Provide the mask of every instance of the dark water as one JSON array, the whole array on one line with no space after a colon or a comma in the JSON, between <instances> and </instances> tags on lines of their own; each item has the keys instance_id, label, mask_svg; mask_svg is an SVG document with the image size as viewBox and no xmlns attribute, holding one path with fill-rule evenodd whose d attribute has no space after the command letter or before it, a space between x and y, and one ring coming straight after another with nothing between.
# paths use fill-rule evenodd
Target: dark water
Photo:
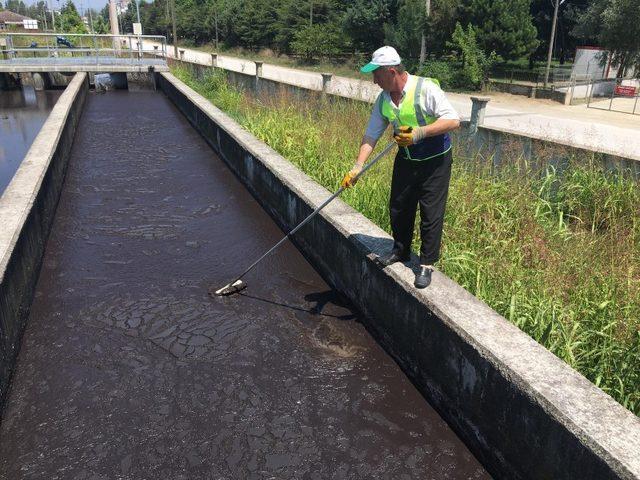
<instances>
[{"instance_id":1,"label":"dark water","mask_svg":"<svg viewBox=\"0 0 640 480\"><path fill-rule=\"evenodd\" d=\"M281 232L200 137L162 94L119 91L100 96L90 94L75 142L66 181L51 233L0 434L0 471L5 479L341 479L487 479L488 474L359 323L357 314L340 300L291 244L270 257L247 278L249 288L241 295L213 299L206 294L210 286L220 287L283 236Z\"/></svg>"},{"instance_id":2,"label":"dark water","mask_svg":"<svg viewBox=\"0 0 640 480\"><path fill-rule=\"evenodd\" d=\"M30 147L63 90L36 91L29 86L23 89L17 90L0 91L0 195L3 193Z\"/></svg>"}]
</instances>

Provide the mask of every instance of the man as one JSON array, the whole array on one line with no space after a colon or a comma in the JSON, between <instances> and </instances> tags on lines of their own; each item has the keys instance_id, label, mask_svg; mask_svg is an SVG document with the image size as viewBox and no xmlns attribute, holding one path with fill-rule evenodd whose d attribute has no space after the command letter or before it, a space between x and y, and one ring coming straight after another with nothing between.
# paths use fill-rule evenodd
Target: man
<instances>
[{"instance_id":1,"label":"man","mask_svg":"<svg viewBox=\"0 0 640 480\"><path fill-rule=\"evenodd\" d=\"M343 179L342 184L346 188L355 185L359 173L388 125L393 124L394 138L400 148L395 158L390 197L390 215L394 244L391 252L378 258L379 263L386 266L409 259L417 205L420 205L420 231L421 237L420 264L414 283L417 288L425 288L430 284L433 265L439 258L444 215L452 164L451 141L448 133L460 127L459 117L436 82L430 79L410 75L406 72L397 51L388 45L373 52L372 61L360 69L364 73L373 73L373 80L382 90L376 101L354 166Z\"/></svg>"}]
</instances>

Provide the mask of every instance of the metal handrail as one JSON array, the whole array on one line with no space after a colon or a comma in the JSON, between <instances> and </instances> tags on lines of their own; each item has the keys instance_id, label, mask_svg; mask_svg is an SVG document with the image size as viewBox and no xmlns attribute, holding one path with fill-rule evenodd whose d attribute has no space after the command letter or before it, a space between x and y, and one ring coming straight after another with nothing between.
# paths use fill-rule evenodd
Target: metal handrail
<instances>
[{"instance_id":1,"label":"metal handrail","mask_svg":"<svg viewBox=\"0 0 640 480\"><path fill-rule=\"evenodd\" d=\"M2 32L0 37L7 39L6 46L2 50L4 61L0 60L1 64L24 57L29 57L29 52L35 57L42 57L43 52L46 52L48 57L67 57L76 54L85 54L92 53L96 64L100 63L99 57L109 53L119 58L128 56L130 62L139 61L146 55L160 56L166 58L167 46L166 37L161 35L109 34L82 34L66 33ZM42 45L32 47L20 46L16 47L14 43L24 43L19 41L21 37L37 44L42 38ZM56 37L64 37L72 46L61 44L56 41ZM114 48L106 48L98 45L107 41L112 44ZM84 55L89 58L92 55ZM78 46L73 45L75 42Z\"/></svg>"},{"instance_id":2,"label":"metal handrail","mask_svg":"<svg viewBox=\"0 0 640 480\"><path fill-rule=\"evenodd\" d=\"M147 38L166 39L166 37L161 35L146 35L124 34L112 35L114 34L85 34L65 33L61 32L57 33L27 33L5 32L1 32L0 36L23 36L34 37L41 36L56 37L60 36L65 37L92 37L115 38L121 37L126 38L126 37L143 38Z\"/></svg>"}]
</instances>

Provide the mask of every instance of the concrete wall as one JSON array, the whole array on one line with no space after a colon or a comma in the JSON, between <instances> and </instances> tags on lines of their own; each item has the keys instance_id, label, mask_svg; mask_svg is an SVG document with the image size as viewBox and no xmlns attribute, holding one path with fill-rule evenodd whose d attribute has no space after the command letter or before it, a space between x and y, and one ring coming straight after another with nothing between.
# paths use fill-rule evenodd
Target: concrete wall
<instances>
[{"instance_id":1,"label":"concrete wall","mask_svg":"<svg viewBox=\"0 0 640 480\"><path fill-rule=\"evenodd\" d=\"M548 141L542 138L537 138L481 126L475 135L469 134L469 122L463 121L460 130L454 133L454 142L457 160L471 160L475 164L487 164L497 171L503 166L521 166L544 172L549 165L555 167L560 180L562 175L571 173L573 165L585 165L590 163L611 172L621 172L640 181L640 161L615 155L597 152L583 148Z\"/></svg>"},{"instance_id":2,"label":"concrete wall","mask_svg":"<svg viewBox=\"0 0 640 480\"><path fill-rule=\"evenodd\" d=\"M39 272L42 257L65 176L67 161L88 88L86 73L77 73L57 102L7 188L0 198L0 221L2 225L0 232L0 408L3 407L26 321Z\"/></svg>"},{"instance_id":3,"label":"concrete wall","mask_svg":"<svg viewBox=\"0 0 640 480\"><path fill-rule=\"evenodd\" d=\"M640 478L640 420L510 323L445 276L436 271L431 287L421 292L412 287L413 273L402 264L380 269L373 261L374 256L389 250L392 240L386 233L341 201L337 199L297 234L294 241L329 283L346 295L367 317L367 328L402 367L423 394L457 432L483 463L498 478L512 479L595 480ZM206 100L170 74L160 74L159 86L176 105L283 228L292 229L330 194L271 149L244 130Z\"/></svg>"},{"instance_id":4,"label":"concrete wall","mask_svg":"<svg viewBox=\"0 0 640 480\"><path fill-rule=\"evenodd\" d=\"M539 168L543 169L548 165L556 165L570 166L577 158L582 163L589 161L606 169L632 175L635 179L640 179L640 162L632 158L592 150L568 143L561 143L505 130L480 126L476 135L469 135L468 122L463 122L460 130L456 132L456 144L462 147L456 151L456 157L465 156L469 159L486 159L496 167L525 161L534 161ZM255 75L229 70L223 70L229 83L243 90L269 94L284 90L292 95L304 98L321 95L320 91L262 78L256 83ZM199 64L170 60L168 64L184 66L192 70L196 76L201 77L213 67ZM343 97L360 101L360 95L356 94ZM570 92L548 92L554 94L570 97ZM336 98L339 96L328 93L328 98Z\"/></svg>"},{"instance_id":5,"label":"concrete wall","mask_svg":"<svg viewBox=\"0 0 640 480\"><path fill-rule=\"evenodd\" d=\"M564 104L568 104L570 100L567 93L566 89L557 89L538 87L534 85L527 85L519 83L512 83L504 81L493 80L489 82L489 90L527 96L533 98L549 99Z\"/></svg>"}]
</instances>

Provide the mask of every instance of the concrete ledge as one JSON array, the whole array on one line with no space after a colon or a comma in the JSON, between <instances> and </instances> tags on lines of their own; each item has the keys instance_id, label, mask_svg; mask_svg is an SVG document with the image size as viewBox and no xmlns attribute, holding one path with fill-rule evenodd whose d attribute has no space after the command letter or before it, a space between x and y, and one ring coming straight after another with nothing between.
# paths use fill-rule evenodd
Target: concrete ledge
<instances>
[{"instance_id":1,"label":"concrete ledge","mask_svg":"<svg viewBox=\"0 0 640 480\"><path fill-rule=\"evenodd\" d=\"M10 183L0 198L0 283L0 408L3 407L36 283L46 242L56 209L66 170L67 161L88 88L87 73L78 73L58 100Z\"/></svg>"},{"instance_id":2,"label":"concrete ledge","mask_svg":"<svg viewBox=\"0 0 640 480\"><path fill-rule=\"evenodd\" d=\"M390 248L389 235L338 199L296 235L296 243L330 284L346 294L367 317L367 327L394 357L422 392L495 476L510 479L571 479L592 480L640 478L640 420L506 320L445 276L436 272L432 286L423 292L412 287L413 275L409 268L398 265L382 270L373 263L373 256ZM239 177L270 214L285 228L289 229L300 221L330 194L266 145L244 130L209 102L170 74L159 74L160 87Z\"/></svg>"},{"instance_id":3,"label":"concrete ledge","mask_svg":"<svg viewBox=\"0 0 640 480\"><path fill-rule=\"evenodd\" d=\"M569 167L578 160L581 165L586 165L591 162L607 171L620 173L640 181L640 161L632 158L623 157L603 150L597 151L584 148L568 140L564 142L554 141L549 141L544 138L531 135L523 135L515 131L480 126L475 134L470 134L469 121L462 121L460 129L453 134L455 142L459 148L458 155L471 159L477 158L481 162L489 162L494 169L498 170L505 165L512 166L526 163L535 170L543 171L549 166L555 167L557 172L560 176L565 172L570 173Z\"/></svg>"}]
</instances>

